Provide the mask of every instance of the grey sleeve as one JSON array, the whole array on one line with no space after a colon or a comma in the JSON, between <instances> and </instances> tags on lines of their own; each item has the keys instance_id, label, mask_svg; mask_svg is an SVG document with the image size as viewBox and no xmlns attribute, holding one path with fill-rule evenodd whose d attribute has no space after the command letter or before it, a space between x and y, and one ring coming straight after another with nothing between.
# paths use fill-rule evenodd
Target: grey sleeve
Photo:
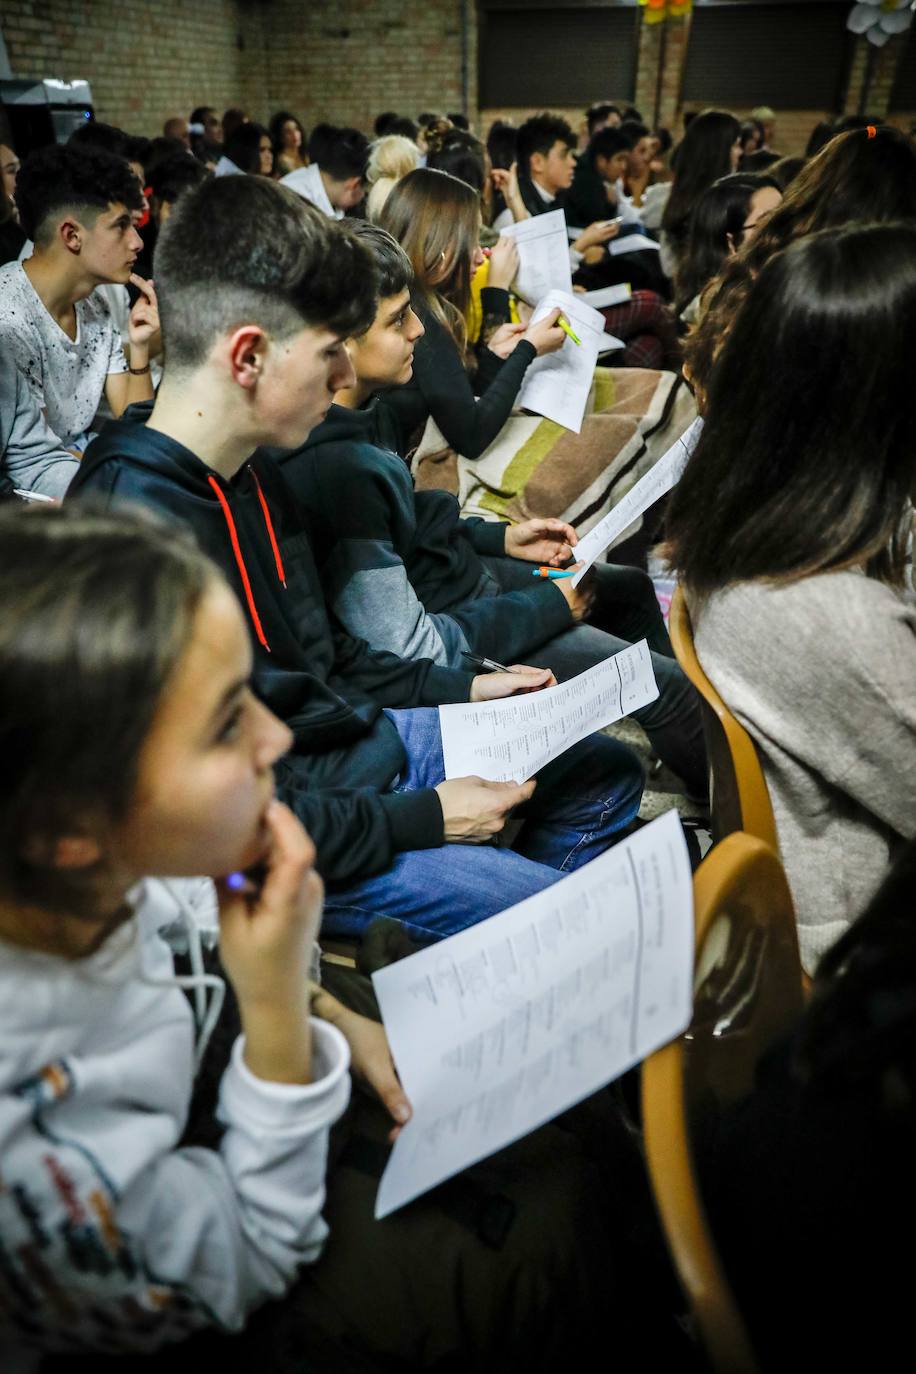
<instances>
[{"instance_id":1,"label":"grey sleeve","mask_svg":"<svg viewBox=\"0 0 916 1374\"><path fill-rule=\"evenodd\" d=\"M14 366L5 364L0 375L0 439L2 443L0 463L16 487L58 499L63 497L79 465L79 461L65 450L56 434L50 429L25 380Z\"/></svg>"},{"instance_id":2,"label":"grey sleeve","mask_svg":"<svg viewBox=\"0 0 916 1374\"><path fill-rule=\"evenodd\" d=\"M449 615L428 613L411 584L405 567L389 543L378 540L342 540L336 547L324 570L329 601L337 618L352 636L366 640L372 648L386 650L408 660L427 658L442 666L461 665L461 651L469 646L458 624Z\"/></svg>"}]
</instances>

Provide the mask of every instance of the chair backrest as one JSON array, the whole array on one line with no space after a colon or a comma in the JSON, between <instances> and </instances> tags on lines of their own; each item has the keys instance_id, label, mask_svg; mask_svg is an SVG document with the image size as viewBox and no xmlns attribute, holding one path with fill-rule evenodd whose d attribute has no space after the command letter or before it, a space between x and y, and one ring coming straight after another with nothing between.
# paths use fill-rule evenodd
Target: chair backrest
<instances>
[{"instance_id":1,"label":"chair backrest","mask_svg":"<svg viewBox=\"0 0 916 1374\"><path fill-rule=\"evenodd\" d=\"M713 1369L724 1374L752 1374L756 1365L749 1338L720 1262L706 1216L692 1147L695 1125L701 1115L737 1101L752 1091L755 1069L763 1052L793 1027L803 1007L793 906L782 866L774 851L756 838L736 832L710 851L694 876L696 947L693 1018L686 1034L646 1059L642 1069L642 1105L646 1156L653 1192L671 1254Z\"/></svg>"},{"instance_id":2,"label":"chair backrest","mask_svg":"<svg viewBox=\"0 0 916 1374\"><path fill-rule=\"evenodd\" d=\"M716 842L739 830L757 837L778 853L778 843L774 816L765 779L756 748L749 734L736 720L702 669L695 651L691 621L682 588L678 586L672 599L669 618L669 633L678 662L701 696L704 731L710 770L710 805L713 838Z\"/></svg>"}]
</instances>

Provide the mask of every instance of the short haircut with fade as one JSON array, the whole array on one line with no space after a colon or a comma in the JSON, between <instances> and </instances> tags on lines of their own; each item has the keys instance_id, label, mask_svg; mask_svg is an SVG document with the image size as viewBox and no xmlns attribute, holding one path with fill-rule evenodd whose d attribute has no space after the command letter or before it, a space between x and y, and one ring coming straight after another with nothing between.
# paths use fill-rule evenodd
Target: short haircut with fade
<instances>
[{"instance_id":1,"label":"short haircut with fade","mask_svg":"<svg viewBox=\"0 0 916 1374\"><path fill-rule=\"evenodd\" d=\"M353 234L287 189L265 178L237 176L211 179L183 196L163 229L155 253L155 274L167 364L172 370L199 367L218 336L243 323L257 323L277 339L287 338L307 327L324 328L343 338L358 335L370 327L376 312L378 275L371 253Z\"/></svg>"},{"instance_id":2,"label":"short haircut with fade","mask_svg":"<svg viewBox=\"0 0 916 1374\"><path fill-rule=\"evenodd\" d=\"M414 273L410 258L395 237L385 229L368 221L354 220L349 231L371 252L378 275L378 296L380 300L388 299L412 288L414 283Z\"/></svg>"},{"instance_id":3,"label":"short haircut with fade","mask_svg":"<svg viewBox=\"0 0 916 1374\"><path fill-rule=\"evenodd\" d=\"M569 123L561 117L547 113L540 113L527 120L519 127L517 141L517 156L520 172L526 176L530 173L530 158L536 153L547 156L556 142L563 142L568 149L576 146L576 137Z\"/></svg>"},{"instance_id":4,"label":"short haircut with fade","mask_svg":"<svg viewBox=\"0 0 916 1374\"><path fill-rule=\"evenodd\" d=\"M17 178L15 197L23 230L39 247L46 247L52 237L52 217L70 210L91 225L100 214L112 205L122 205L131 212L143 209L142 191L135 174L123 158L93 146L49 145L30 153L24 161Z\"/></svg>"}]
</instances>

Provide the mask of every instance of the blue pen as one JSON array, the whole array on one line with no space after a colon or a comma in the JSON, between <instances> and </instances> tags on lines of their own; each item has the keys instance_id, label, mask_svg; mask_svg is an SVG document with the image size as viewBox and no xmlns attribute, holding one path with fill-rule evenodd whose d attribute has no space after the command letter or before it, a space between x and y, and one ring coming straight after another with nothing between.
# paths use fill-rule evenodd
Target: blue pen
<instances>
[{"instance_id":1,"label":"blue pen","mask_svg":"<svg viewBox=\"0 0 916 1374\"><path fill-rule=\"evenodd\" d=\"M573 576L575 573L576 569L566 570L558 570L542 566L532 571L532 576L554 580L564 579Z\"/></svg>"}]
</instances>

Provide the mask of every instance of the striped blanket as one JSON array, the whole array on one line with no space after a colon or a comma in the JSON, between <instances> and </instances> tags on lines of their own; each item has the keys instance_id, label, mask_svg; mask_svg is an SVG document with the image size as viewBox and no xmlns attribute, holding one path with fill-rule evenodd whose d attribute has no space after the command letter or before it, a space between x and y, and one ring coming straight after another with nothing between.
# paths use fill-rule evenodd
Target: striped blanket
<instances>
[{"instance_id":1,"label":"striped blanket","mask_svg":"<svg viewBox=\"0 0 916 1374\"><path fill-rule=\"evenodd\" d=\"M643 474L651 468L695 418L697 408L682 378L673 373L634 368L611 369L598 367L581 433L574 434L556 423L534 415L513 414L491 446L476 460L469 460L451 450L431 419L411 462L416 489L446 489L458 497L463 515L518 522L535 516L555 516L569 521L581 536L608 513ZM640 518L616 542L631 537L640 527Z\"/></svg>"}]
</instances>

